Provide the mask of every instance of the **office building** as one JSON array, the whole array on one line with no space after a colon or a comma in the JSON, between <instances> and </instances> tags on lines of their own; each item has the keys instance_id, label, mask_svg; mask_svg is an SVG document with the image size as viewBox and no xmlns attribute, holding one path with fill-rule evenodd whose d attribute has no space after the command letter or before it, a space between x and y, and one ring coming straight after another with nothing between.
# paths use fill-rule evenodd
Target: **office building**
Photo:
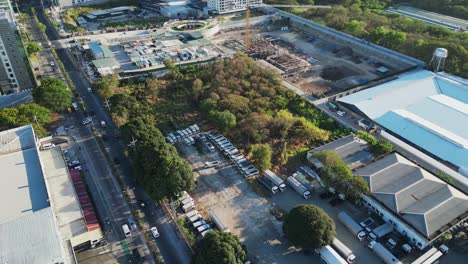
<instances>
[{"instance_id":1,"label":"office building","mask_svg":"<svg viewBox=\"0 0 468 264\"><path fill-rule=\"evenodd\" d=\"M220 14L234 12L242 11L246 10L247 2L247 0L208 0L208 10L211 12ZM249 0L249 6L253 8L262 5L263 1L261 0Z\"/></svg>"}]
</instances>

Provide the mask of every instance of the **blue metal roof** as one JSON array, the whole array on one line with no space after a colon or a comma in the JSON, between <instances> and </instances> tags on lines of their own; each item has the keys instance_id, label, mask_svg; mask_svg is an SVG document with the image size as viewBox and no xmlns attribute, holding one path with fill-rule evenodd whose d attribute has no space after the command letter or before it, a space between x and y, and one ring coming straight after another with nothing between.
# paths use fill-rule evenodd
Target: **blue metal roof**
<instances>
[{"instance_id":1,"label":"blue metal roof","mask_svg":"<svg viewBox=\"0 0 468 264\"><path fill-rule=\"evenodd\" d=\"M451 163L461 168L468 168L468 82L461 79L452 79L425 70L421 70L403 76L396 80L338 99L342 102L354 105L369 117L382 126L406 139L438 157Z\"/></svg>"}]
</instances>

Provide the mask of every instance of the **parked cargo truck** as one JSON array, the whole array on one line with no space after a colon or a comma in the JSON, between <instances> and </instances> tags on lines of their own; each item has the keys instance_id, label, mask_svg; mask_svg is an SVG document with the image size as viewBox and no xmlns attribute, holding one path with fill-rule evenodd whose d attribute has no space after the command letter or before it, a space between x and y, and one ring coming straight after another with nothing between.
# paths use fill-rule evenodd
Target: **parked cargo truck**
<instances>
[{"instance_id":1,"label":"parked cargo truck","mask_svg":"<svg viewBox=\"0 0 468 264\"><path fill-rule=\"evenodd\" d=\"M396 257L381 244L375 241L371 241L369 244L369 248L382 259L383 262L387 264L401 264L403 263L397 259L399 258Z\"/></svg>"},{"instance_id":2,"label":"parked cargo truck","mask_svg":"<svg viewBox=\"0 0 468 264\"><path fill-rule=\"evenodd\" d=\"M325 263L330 264L347 264L347 263L333 248L328 245L323 247L319 250L319 254L321 258Z\"/></svg>"},{"instance_id":3,"label":"parked cargo truck","mask_svg":"<svg viewBox=\"0 0 468 264\"><path fill-rule=\"evenodd\" d=\"M264 173L264 176L267 178L277 186L282 193L286 188L286 186L284 182L281 178L271 171L270 170L266 170Z\"/></svg>"},{"instance_id":4,"label":"parked cargo truck","mask_svg":"<svg viewBox=\"0 0 468 264\"><path fill-rule=\"evenodd\" d=\"M376 228L369 233L368 238L369 241L373 241L386 235L393 231L393 225L390 223L386 223Z\"/></svg>"},{"instance_id":5,"label":"parked cargo truck","mask_svg":"<svg viewBox=\"0 0 468 264\"><path fill-rule=\"evenodd\" d=\"M366 237L366 234L362 227L353 220L348 214L343 211L338 214L339 221L340 220L353 234L354 235L361 241Z\"/></svg>"},{"instance_id":6,"label":"parked cargo truck","mask_svg":"<svg viewBox=\"0 0 468 264\"><path fill-rule=\"evenodd\" d=\"M260 177L257 177L260 182L273 194L274 194L278 193L279 189L274 183L270 181L267 177L263 176L258 176Z\"/></svg>"},{"instance_id":7,"label":"parked cargo truck","mask_svg":"<svg viewBox=\"0 0 468 264\"><path fill-rule=\"evenodd\" d=\"M287 178L287 183L299 194L305 199L309 199L310 195L311 195L310 190L309 192L305 186L304 186L292 176L291 176Z\"/></svg>"},{"instance_id":8,"label":"parked cargo truck","mask_svg":"<svg viewBox=\"0 0 468 264\"><path fill-rule=\"evenodd\" d=\"M332 243L332 247L349 263L354 263L356 259L356 257L353 253L351 249L350 249L344 244L339 240L336 237Z\"/></svg>"},{"instance_id":9,"label":"parked cargo truck","mask_svg":"<svg viewBox=\"0 0 468 264\"><path fill-rule=\"evenodd\" d=\"M219 230L222 232L230 232L230 230L222 223L220 218L218 216L213 209L210 209L209 211L209 215L211 219Z\"/></svg>"}]
</instances>

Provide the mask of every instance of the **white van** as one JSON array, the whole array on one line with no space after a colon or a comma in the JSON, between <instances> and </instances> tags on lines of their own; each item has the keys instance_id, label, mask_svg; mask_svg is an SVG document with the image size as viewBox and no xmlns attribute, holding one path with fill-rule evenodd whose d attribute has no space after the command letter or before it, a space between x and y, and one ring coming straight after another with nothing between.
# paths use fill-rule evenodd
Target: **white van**
<instances>
[{"instance_id":1,"label":"white van","mask_svg":"<svg viewBox=\"0 0 468 264\"><path fill-rule=\"evenodd\" d=\"M106 122L102 120L101 122L100 120L101 127L103 128L107 127L107 126Z\"/></svg>"},{"instance_id":2,"label":"white van","mask_svg":"<svg viewBox=\"0 0 468 264\"><path fill-rule=\"evenodd\" d=\"M42 150L46 150L51 149L55 147L55 144L51 143L46 143L48 144L43 144L42 146Z\"/></svg>"},{"instance_id":3,"label":"white van","mask_svg":"<svg viewBox=\"0 0 468 264\"><path fill-rule=\"evenodd\" d=\"M131 232L129 227L128 224L124 224L123 226L122 224L122 229L125 235L125 237L129 237L131 236Z\"/></svg>"}]
</instances>

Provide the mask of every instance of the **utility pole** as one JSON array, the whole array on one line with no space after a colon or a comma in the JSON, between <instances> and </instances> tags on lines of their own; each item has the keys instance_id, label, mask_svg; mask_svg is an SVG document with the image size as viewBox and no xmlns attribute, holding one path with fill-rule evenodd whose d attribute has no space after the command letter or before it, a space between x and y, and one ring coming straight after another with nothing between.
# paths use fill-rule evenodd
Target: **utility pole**
<instances>
[{"instance_id":1,"label":"utility pole","mask_svg":"<svg viewBox=\"0 0 468 264\"><path fill-rule=\"evenodd\" d=\"M110 107L111 105L108 100L106 96L105 98L104 106L105 104L105 106L108 110L110 113Z\"/></svg>"},{"instance_id":2,"label":"utility pole","mask_svg":"<svg viewBox=\"0 0 468 264\"><path fill-rule=\"evenodd\" d=\"M133 148L134 150L136 146L136 142L139 140L134 139L133 135L132 137L132 141L128 144L128 146Z\"/></svg>"}]
</instances>

